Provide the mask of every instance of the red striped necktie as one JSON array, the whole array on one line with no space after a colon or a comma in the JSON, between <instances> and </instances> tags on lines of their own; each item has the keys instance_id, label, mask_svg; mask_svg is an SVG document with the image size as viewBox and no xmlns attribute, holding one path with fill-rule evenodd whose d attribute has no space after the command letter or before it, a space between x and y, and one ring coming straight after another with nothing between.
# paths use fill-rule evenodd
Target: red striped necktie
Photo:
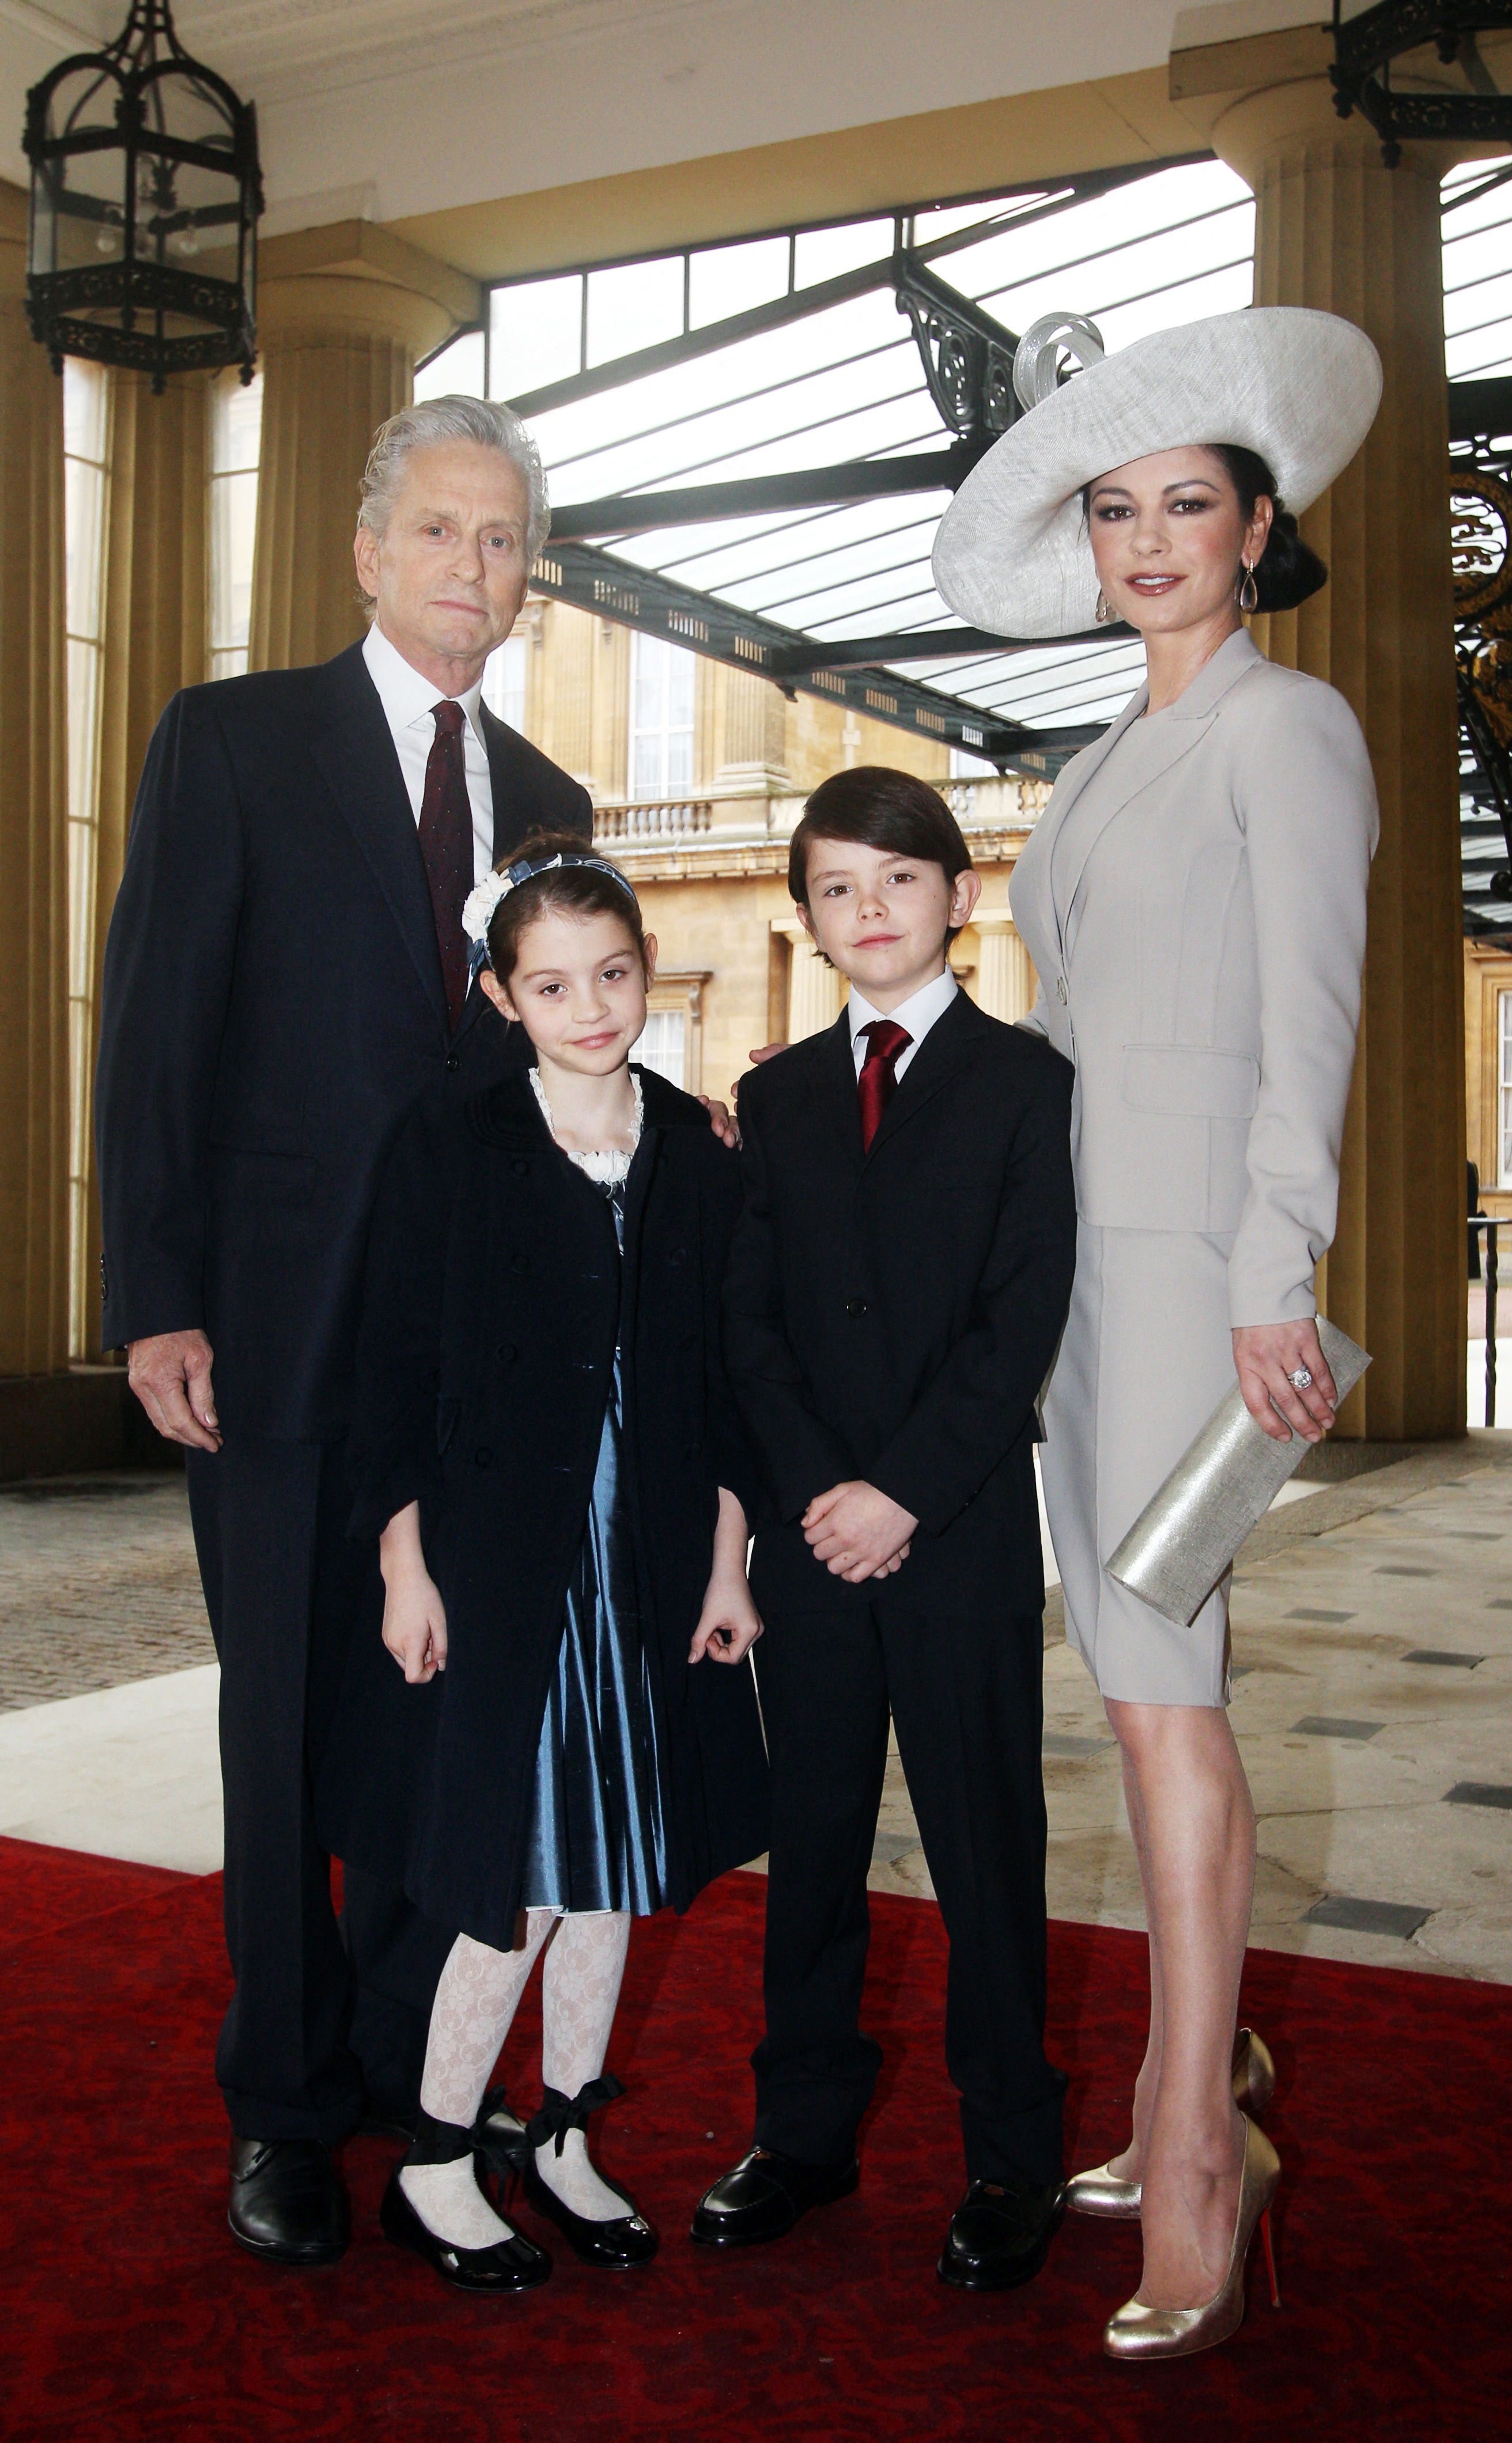
<instances>
[{"instance_id":1,"label":"red striped necktie","mask_svg":"<svg viewBox=\"0 0 1512 2443\"><path fill-rule=\"evenodd\" d=\"M908 1031L891 1019L875 1020L857 1031L869 1041L866 1057L857 1079L857 1093L864 1149L869 1149L885 1109L896 1085L895 1065L898 1058L913 1040Z\"/></svg>"},{"instance_id":2,"label":"red striped necktie","mask_svg":"<svg viewBox=\"0 0 1512 2443\"><path fill-rule=\"evenodd\" d=\"M419 841L429 883L451 1026L454 1033L460 1019L469 982L469 954L462 926L462 908L473 885L473 835L470 804L466 779L463 733L465 715L461 706L451 699L434 705L435 736L428 757L418 831Z\"/></svg>"}]
</instances>

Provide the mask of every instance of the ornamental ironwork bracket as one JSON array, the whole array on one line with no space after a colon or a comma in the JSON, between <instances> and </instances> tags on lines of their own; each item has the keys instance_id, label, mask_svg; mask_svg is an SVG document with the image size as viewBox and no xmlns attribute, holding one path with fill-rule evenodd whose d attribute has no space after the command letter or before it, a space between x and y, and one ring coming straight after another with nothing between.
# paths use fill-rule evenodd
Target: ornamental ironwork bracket
<instances>
[{"instance_id":1,"label":"ornamental ironwork bracket","mask_svg":"<svg viewBox=\"0 0 1512 2443\"><path fill-rule=\"evenodd\" d=\"M1382 157L1388 167L1397 166L1403 141L1449 138L1502 142L1512 140L1512 97L1499 92L1476 47L1480 34L1512 28L1512 9L1505 0L1381 0L1346 20L1340 0L1334 0L1333 26L1335 59L1329 69L1337 114L1346 119L1356 107L1381 138ZM1467 91L1404 91L1392 85L1392 64L1431 45L1445 68L1458 64L1466 80Z\"/></svg>"},{"instance_id":2,"label":"ornamental ironwork bracket","mask_svg":"<svg viewBox=\"0 0 1512 2443\"><path fill-rule=\"evenodd\" d=\"M1019 340L977 303L941 279L913 251L900 248L894 257L894 287L898 310L910 320L931 396L944 423L956 433L974 458L984 453L1023 413L1013 387L1013 364Z\"/></svg>"}]
</instances>

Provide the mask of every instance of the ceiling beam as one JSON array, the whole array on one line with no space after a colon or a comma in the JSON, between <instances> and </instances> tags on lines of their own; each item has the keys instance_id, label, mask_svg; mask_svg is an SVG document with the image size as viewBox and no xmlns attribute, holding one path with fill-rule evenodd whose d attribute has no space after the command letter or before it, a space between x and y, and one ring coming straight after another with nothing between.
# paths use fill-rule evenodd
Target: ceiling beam
<instances>
[{"instance_id":1,"label":"ceiling beam","mask_svg":"<svg viewBox=\"0 0 1512 2443\"><path fill-rule=\"evenodd\" d=\"M747 516L834 505L921 492L955 491L981 451L960 443L949 449L908 456L848 462L768 476L731 480L666 491L621 494L552 508L551 539L563 542L643 533L668 527L716 523Z\"/></svg>"}]
</instances>

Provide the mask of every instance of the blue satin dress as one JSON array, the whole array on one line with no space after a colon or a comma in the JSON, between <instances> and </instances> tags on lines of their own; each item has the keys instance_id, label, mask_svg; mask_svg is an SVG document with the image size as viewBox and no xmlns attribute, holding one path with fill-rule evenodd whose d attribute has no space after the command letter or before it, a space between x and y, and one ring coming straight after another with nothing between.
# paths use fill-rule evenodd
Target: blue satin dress
<instances>
[{"instance_id":1,"label":"blue satin dress","mask_svg":"<svg viewBox=\"0 0 1512 2443\"><path fill-rule=\"evenodd\" d=\"M617 1349L585 1534L568 1587L563 1631L539 1743L522 1901L527 1907L558 1906L569 1912L623 1911L648 1916L667 1904L666 1796L645 1646L622 1461L623 1399L620 1351ZM625 1180L632 1159L622 1154L570 1155L608 1201L623 1257ZM537 1072L530 1074L549 1127L550 1117Z\"/></svg>"}]
</instances>

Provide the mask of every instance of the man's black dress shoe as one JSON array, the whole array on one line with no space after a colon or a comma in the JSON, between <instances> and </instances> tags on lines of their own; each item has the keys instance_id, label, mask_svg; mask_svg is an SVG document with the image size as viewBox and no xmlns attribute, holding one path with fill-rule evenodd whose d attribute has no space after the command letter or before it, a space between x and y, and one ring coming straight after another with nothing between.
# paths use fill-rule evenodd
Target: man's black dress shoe
<instances>
[{"instance_id":1,"label":"man's black dress shoe","mask_svg":"<svg viewBox=\"0 0 1512 2443\"><path fill-rule=\"evenodd\" d=\"M542 2177L532 2157L523 2174L524 2190L533 2208L547 2217L562 2232L582 2263L602 2269L628 2270L649 2264L657 2252L658 2235L641 2214L628 2193L595 2165L597 2177L627 2205L627 2215L600 2222L578 2215L558 2197Z\"/></svg>"},{"instance_id":2,"label":"man's black dress shoe","mask_svg":"<svg viewBox=\"0 0 1512 2443\"><path fill-rule=\"evenodd\" d=\"M515 2295L545 2282L552 2270L552 2258L523 2234L514 2232L508 2239L482 2249L467 2249L446 2241L431 2232L403 2191L396 2166L380 2203L380 2226L387 2238L419 2256L452 2286L471 2294L501 2297Z\"/></svg>"},{"instance_id":3,"label":"man's black dress shoe","mask_svg":"<svg viewBox=\"0 0 1512 2443\"><path fill-rule=\"evenodd\" d=\"M691 2233L693 2242L717 2247L762 2244L784 2237L806 2212L853 2193L859 2183L859 2166L855 2157L839 2167L815 2165L757 2146L706 2193L694 2213Z\"/></svg>"},{"instance_id":4,"label":"man's black dress shoe","mask_svg":"<svg viewBox=\"0 0 1512 2443\"><path fill-rule=\"evenodd\" d=\"M231 2232L241 2245L265 2259L293 2267L312 2267L336 2262L345 2251L351 2235L348 2198L328 2147L315 2140L232 2139L230 2149L231 2184L228 2218Z\"/></svg>"},{"instance_id":5,"label":"man's black dress shoe","mask_svg":"<svg viewBox=\"0 0 1512 2443\"><path fill-rule=\"evenodd\" d=\"M975 2180L952 2216L937 2272L950 2286L976 2290L997 2290L1016 2287L1034 2278L1044 2266L1051 2242L1067 2210L1064 2185L1041 2186L1017 2174L999 2181Z\"/></svg>"}]
</instances>

